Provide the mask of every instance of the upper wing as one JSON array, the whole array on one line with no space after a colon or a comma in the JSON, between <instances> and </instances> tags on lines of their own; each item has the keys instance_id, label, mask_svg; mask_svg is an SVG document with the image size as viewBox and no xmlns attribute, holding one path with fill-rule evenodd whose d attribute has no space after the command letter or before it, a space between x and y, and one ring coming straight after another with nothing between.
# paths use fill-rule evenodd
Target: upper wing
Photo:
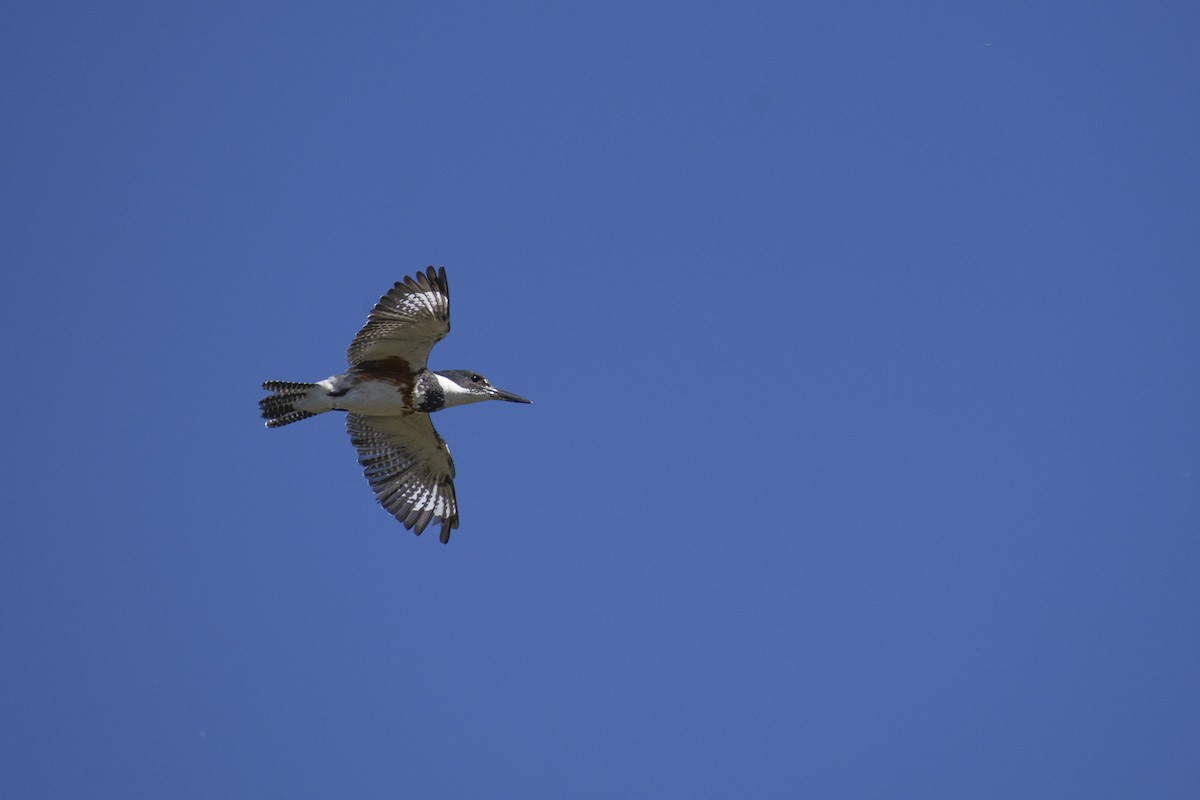
<instances>
[{"instance_id":1,"label":"upper wing","mask_svg":"<svg viewBox=\"0 0 1200 800\"><path fill-rule=\"evenodd\" d=\"M359 332L348 348L347 357L351 366L356 366L364 362L396 357L402 358L414 372L424 369L430 349L450 331L448 286L444 266L436 271L431 266L425 271L396 283L392 289L380 299L370 314L367 323Z\"/></svg>"},{"instance_id":2,"label":"upper wing","mask_svg":"<svg viewBox=\"0 0 1200 800\"><path fill-rule=\"evenodd\" d=\"M367 416L347 413L347 430L359 454L359 461L378 501L406 527L420 535L430 522L436 520L441 524L440 540L448 543L451 530L458 528L458 512L453 484L454 464L447 447L434 428L429 414L419 413L390 416Z\"/></svg>"}]
</instances>

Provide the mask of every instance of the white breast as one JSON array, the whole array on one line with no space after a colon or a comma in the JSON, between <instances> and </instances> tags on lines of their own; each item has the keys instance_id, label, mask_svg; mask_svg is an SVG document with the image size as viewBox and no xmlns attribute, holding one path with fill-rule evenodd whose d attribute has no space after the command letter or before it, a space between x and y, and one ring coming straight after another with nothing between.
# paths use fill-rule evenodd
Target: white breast
<instances>
[{"instance_id":1,"label":"white breast","mask_svg":"<svg viewBox=\"0 0 1200 800\"><path fill-rule=\"evenodd\" d=\"M364 415L393 415L410 412L400 387L394 383L375 380L369 380L355 383L344 396L331 398L337 409Z\"/></svg>"}]
</instances>

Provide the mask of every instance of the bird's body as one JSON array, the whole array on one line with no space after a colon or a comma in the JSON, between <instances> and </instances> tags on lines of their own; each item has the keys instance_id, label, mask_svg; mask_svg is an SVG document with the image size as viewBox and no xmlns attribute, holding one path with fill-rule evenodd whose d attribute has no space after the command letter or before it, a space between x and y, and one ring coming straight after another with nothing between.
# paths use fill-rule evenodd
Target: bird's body
<instances>
[{"instance_id":1,"label":"bird's body","mask_svg":"<svg viewBox=\"0 0 1200 800\"><path fill-rule=\"evenodd\" d=\"M314 383L267 381L262 387L273 393L259 402L267 427L278 427L333 410L347 411L347 429L379 502L418 536L432 520L440 522L443 543L458 525L458 511L453 485L454 465L448 449L432 425L429 414L447 407L494 399L525 403L530 401L494 387L478 373L459 370L432 372L425 366L431 348L449 332L449 298L445 270L428 269L397 284L381 299L348 349L349 370Z\"/></svg>"}]
</instances>

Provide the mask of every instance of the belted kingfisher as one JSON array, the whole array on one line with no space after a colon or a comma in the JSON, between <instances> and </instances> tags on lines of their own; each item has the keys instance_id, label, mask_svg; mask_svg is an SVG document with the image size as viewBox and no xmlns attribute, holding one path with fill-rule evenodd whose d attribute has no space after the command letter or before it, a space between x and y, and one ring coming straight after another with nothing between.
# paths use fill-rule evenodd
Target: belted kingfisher
<instances>
[{"instance_id":1,"label":"belted kingfisher","mask_svg":"<svg viewBox=\"0 0 1200 800\"><path fill-rule=\"evenodd\" d=\"M453 483L455 465L446 445L433 426L430 414L443 408L488 400L528 403L532 401L494 387L480 374L465 370L430 371L425 367L431 348L449 332L449 296L445 268L430 268L398 283L380 299L347 350L350 370L315 383L268 381L261 386L272 393L259 402L267 428L276 428L332 410L347 411L346 427L378 502L406 527L419 536L432 520L441 524L440 540L445 544L460 522Z\"/></svg>"}]
</instances>

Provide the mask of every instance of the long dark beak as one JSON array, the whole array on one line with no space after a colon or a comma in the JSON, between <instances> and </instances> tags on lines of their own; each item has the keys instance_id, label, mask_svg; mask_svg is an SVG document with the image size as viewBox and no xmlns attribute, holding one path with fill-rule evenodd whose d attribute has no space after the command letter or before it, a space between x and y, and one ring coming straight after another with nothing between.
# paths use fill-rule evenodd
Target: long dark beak
<instances>
[{"instance_id":1,"label":"long dark beak","mask_svg":"<svg viewBox=\"0 0 1200 800\"><path fill-rule=\"evenodd\" d=\"M509 392L493 387L492 388L492 398L494 399L520 403L531 404L532 401Z\"/></svg>"}]
</instances>

